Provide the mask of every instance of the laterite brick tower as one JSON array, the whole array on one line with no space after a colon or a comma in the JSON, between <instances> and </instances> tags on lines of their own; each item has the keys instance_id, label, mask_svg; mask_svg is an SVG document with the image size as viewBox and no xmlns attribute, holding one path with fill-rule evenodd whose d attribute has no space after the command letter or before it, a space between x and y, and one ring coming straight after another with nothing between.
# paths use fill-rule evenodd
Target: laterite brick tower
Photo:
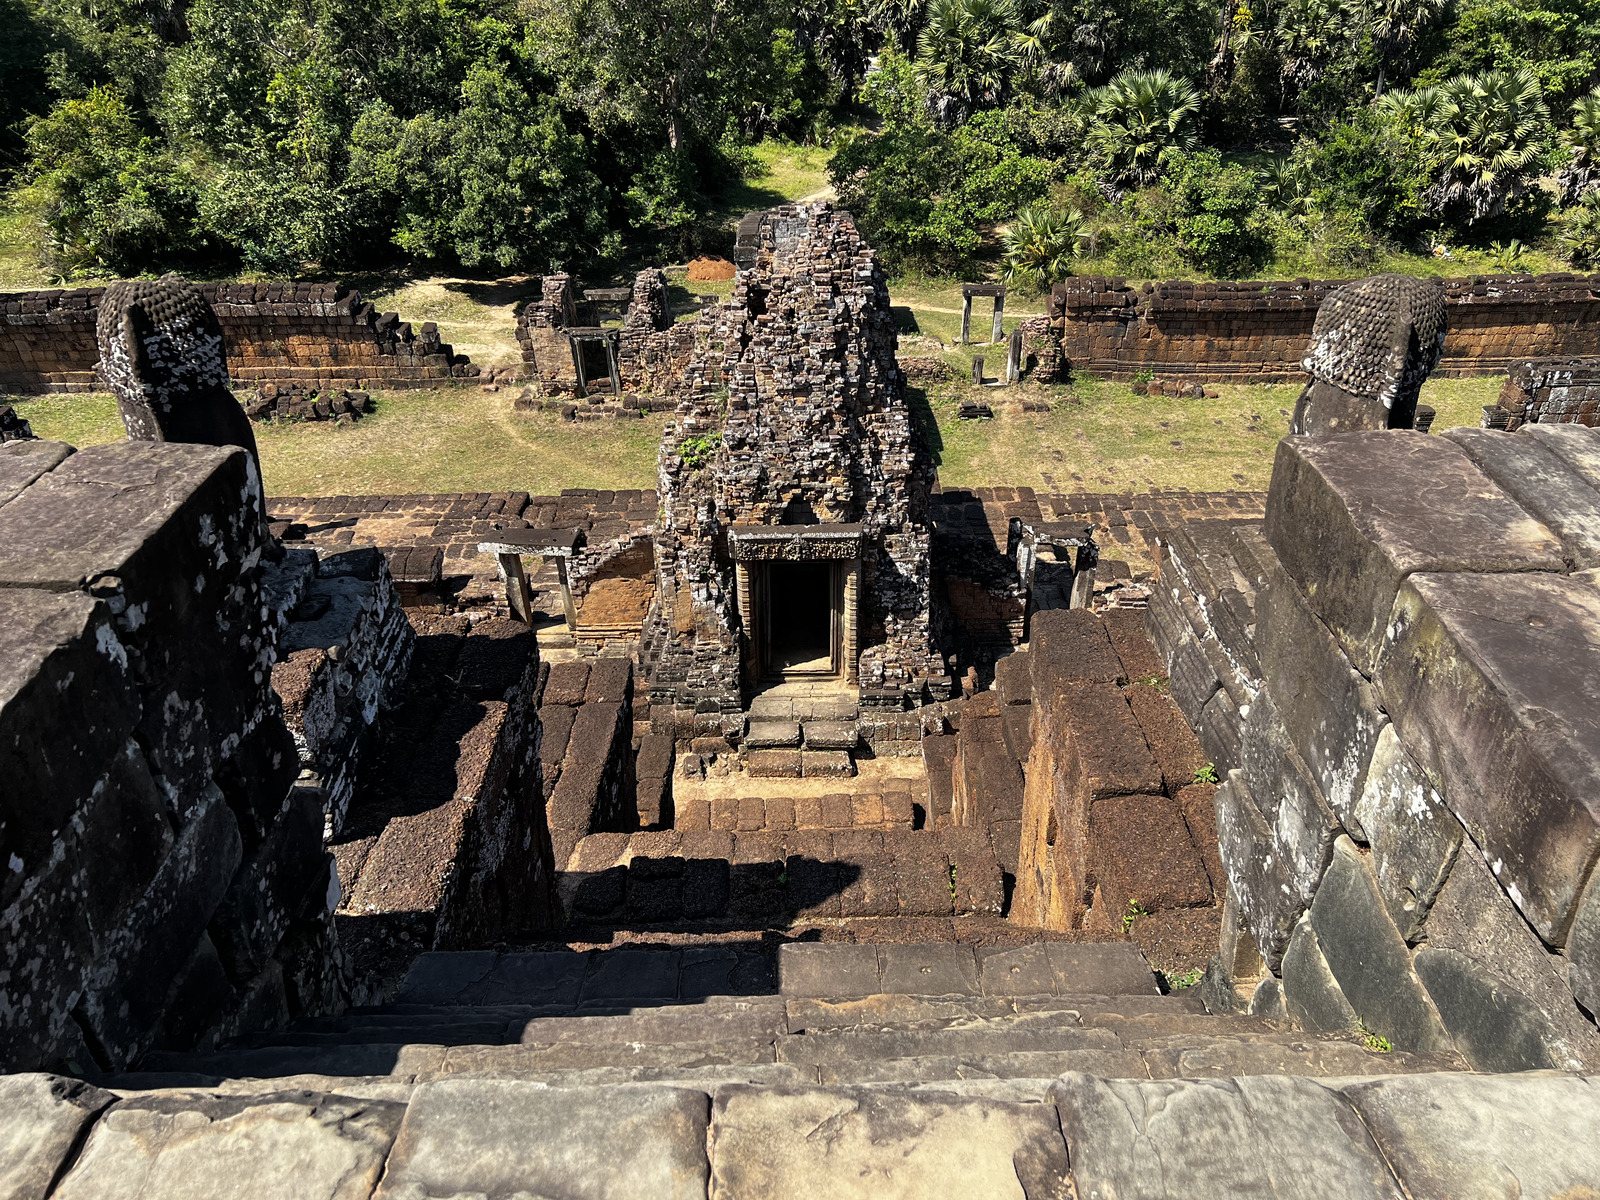
<instances>
[{"instance_id":1,"label":"laterite brick tower","mask_svg":"<svg viewBox=\"0 0 1600 1200\"><path fill-rule=\"evenodd\" d=\"M699 353L686 375L686 393L663 437L658 467L662 507L656 543L658 590L645 633L652 673L652 703L673 706L678 732L719 732L765 682L810 678L859 686L863 707L898 709L948 694L949 682L930 635L928 493L935 474L915 433L895 355L896 343L884 273L849 215L819 203L752 214L741 227L741 243L753 249L754 266L741 271L729 302L706 310L700 318Z\"/></svg>"}]
</instances>

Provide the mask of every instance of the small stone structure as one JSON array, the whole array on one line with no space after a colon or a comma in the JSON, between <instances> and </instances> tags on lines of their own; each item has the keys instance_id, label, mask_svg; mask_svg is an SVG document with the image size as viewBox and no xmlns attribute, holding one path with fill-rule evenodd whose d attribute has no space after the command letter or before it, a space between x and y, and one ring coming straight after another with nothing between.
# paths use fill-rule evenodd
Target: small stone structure
<instances>
[{"instance_id":1,"label":"small stone structure","mask_svg":"<svg viewBox=\"0 0 1600 1200\"><path fill-rule=\"evenodd\" d=\"M981 297L993 299L992 326L989 343L999 343L1002 339L1002 327L1003 313L1007 290L1004 284L976 284L962 283L963 304L960 337L960 345L967 345L970 341L970 329L973 299Z\"/></svg>"},{"instance_id":2,"label":"small stone structure","mask_svg":"<svg viewBox=\"0 0 1600 1200\"><path fill-rule=\"evenodd\" d=\"M252 391L243 401L245 412L255 422L313 421L353 422L376 411L376 403L369 393L353 388L324 389L300 384L283 385L267 383Z\"/></svg>"},{"instance_id":3,"label":"small stone structure","mask_svg":"<svg viewBox=\"0 0 1600 1200\"><path fill-rule=\"evenodd\" d=\"M848 215L819 204L774 210L761 216L756 265L742 272L730 301L699 318L701 350L687 371L686 392L663 438L659 467L662 514L655 536L658 585L644 639L652 702L673 713L681 735L723 732L724 718L738 721L746 689L771 676L803 673L858 684L864 703L897 708L947 694L950 684L931 638L927 516L932 465L914 432L894 354L896 341L883 270Z\"/></svg>"},{"instance_id":4,"label":"small stone structure","mask_svg":"<svg viewBox=\"0 0 1600 1200\"><path fill-rule=\"evenodd\" d=\"M1516 364L1510 372L1495 406L1485 407L1482 423L1484 428L1514 431L1524 425L1572 423L1590 426L1600 425L1600 358L1574 358L1570 359L1538 359Z\"/></svg>"},{"instance_id":5,"label":"small stone structure","mask_svg":"<svg viewBox=\"0 0 1600 1200\"><path fill-rule=\"evenodd\" d=\"M1349 283L1345 280L1128 283L1122 279L1080 275L1055 286L1050 297L1049 320L1059 337L1062 352L1073 371L1114 379L1132 379L1147 371L1201 382L1301 382L1305 347L1312 334L1316 311L1326 297ZM1600 276L1551 274L1540 276L1476 276L1442 280L1450 330L1436 373L1447 376L1497 373L1533 356L1595 355L1600 351Z\"/></svg>"},{"instance_id":6,"label":"small stone structure","mask_svg":"<svg viewBox=\"0 0 1600 1200\"><path fill-rule=\"evenodd\" d=\"M31 440L35 437L30 424L27 420L19 416L12 405L0 406L0 445L7 442Z\"/></svg>"},{"instance_id":7,"label":"small stone structure","mask_svg":"<svg viewBox=\"0 0 1600 1200\"><path fill-rule=\"evenodd\" d=\"M249 455L237 448L139 441L74 451L61 443L34 441L0 446L0 627L6 631L0 686L0 832L7 864L0 889L0 1066L11 1071L58 1064L80 1073L123 1068L151 1049L184 1049L343 1004L344 992L330 915L339 894L322 841L324 794L297 782L299 758L268 678L278 617L262 585L264 540L259 481Z\"/></svg>"},{"instance_id":8,"label":"small stone structure","mask_svg":"<svg viewBox=\"0 0 1600 1200\"><path fill-rule=\"evenodd\" d=\"M441 340L432 321L415 328L395 313L380 313L355 290L339 284L205 284L198 289L214 310L221 329L232 381L237 385L273 383L319 389L431 387L456 378L476 377L479 369ZM92 392L104 386L97 377L96 321L105 287L80 289L0 293L0 389L17 392Z\"/></svg>"},{"instance_id":9,"label":"small stone structure","mask_svg":"<svg viewBox=\"0 0 1600 1200\"><path fill-rule=\"evenodd\" d=\"M588 289L579 301L574 281L566 274L549 275L541 283L542 298L519 309L517 333L526 373L535 381L526 394L546 396L545 407L567 409L567 397L579 398L574 416L636 416L641 409L671 408L676 401L668 394L681 377L694 351L696 334L694 323L675 323L667 302L667 280L658 268L641 271L630 289ZM600 305L619 306L623 312L619 324L602 324Z\"/></svg>"},{"instance_id":10,"label":"small stone structure","mask_svg":"<svg viewBox=\"0 0 1600 1200\"><path fill-rule=\"evenodd\" d=\"M1311 377L1298 400L1291 422L1291 433L1312 435L1380 428L1414 428L1421 385L1437 363L1447 335L1447 315L1443 292L1436 282L1395 274L1371 277L1331 292L1319 308L1304 366Z\"/></svg>"}]
</instances>

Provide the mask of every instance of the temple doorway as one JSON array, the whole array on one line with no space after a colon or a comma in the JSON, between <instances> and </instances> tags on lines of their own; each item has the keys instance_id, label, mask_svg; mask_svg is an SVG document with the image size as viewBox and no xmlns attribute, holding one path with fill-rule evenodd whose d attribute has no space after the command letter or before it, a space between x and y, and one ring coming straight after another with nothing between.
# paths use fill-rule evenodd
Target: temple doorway
<instances>
[{"instance_id":1,"label":"temple doorway","mask_svg":"<svg viewBox=\"0 0 1600 1200\"><path fill-rule=\"evenodd\" d=\"M763 564L762 662L767 676L781 677L831 675L839 673L842 602L841 572L836 563L828 561L777 562Z\"/></svg>"}]
</instances>

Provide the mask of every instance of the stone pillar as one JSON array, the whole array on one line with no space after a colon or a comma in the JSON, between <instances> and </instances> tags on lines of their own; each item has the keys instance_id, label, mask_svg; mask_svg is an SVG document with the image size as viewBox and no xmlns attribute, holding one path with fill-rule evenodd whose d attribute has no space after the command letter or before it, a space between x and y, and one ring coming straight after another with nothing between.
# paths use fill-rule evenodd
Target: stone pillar
<instances>
[{"instance_id":1,"label":"stone pillar","mask_svg":"<svg viewBox=\"0 0 1600 1200\"><path fill-rule=\"evenodd\" d=\"M969 340L972 300L971 296L964 293L960 339L962 345L968 344Z\"/></svg>"},{"instance_id":2,"label":"stone pillar","mask_svg":"<svg viewBox=\"0 0 1600 1200\"><path fill-rule=\"evenodd\" d=\"M570 586L569 578L568 561L565 556L558 556L556 560L559 584L562 597L565 620L570 632L575 633L577 620L575 606Z\"/></svg>"},{"instance_id":3,"label":"stone pillar","mask_svg":"<svg viewBox=\"0 0 1600 1200\"><path fill-rule=\"evenodd\" d=\"M755 617L749 565L742 561L735 561L735 575L736 603L745 646L740 672L747 679L753 682L758 672L758 660L759 651L756 639Z\"/></svg>"},{"instance_id":4,"label":"stone pillar","mask_svg":"<svg viewBox=\"0 0 1600 1200\"><path fill-rule=\"evenodd\" d=\"M513 617L532 627L532 599L531 586L520 555L507 553L497 555L500 572L507 585L508 606ZM563 570L562 575L564 581L565 575Z\"/></svg>"},{"instance_id":5,"label":"stone pillar","mask_svg":"<svg viewBox=\"0 0 1600 1200\"><path fill-rule=\"evenodd\" d=\"M991 343L999 343L1002 339L1002 321L1005 298L1004 291L995 296L992 322Z\"/></svg>"},{"instance_id":6,"label":"stone pillar","mask_svg":"<svg viewBox=\"0 0 1600 1200\"><path fill-rule=\"evenodd\" d=\"M972 383L976 385L982 385L984 377L983 373L984 357L978 356L972 360Z\"/></svg>"},{"instance_id":7,"label":"stone pillar","mask_svg":"<svg viewBox=\"0 0 1600 1200\"><path fill-rule=\"evenodd\" d=\"M1009 385L1019 382L1023 337L1021 327L1014 330L1009 340L1006 373L1006 381Z\"/></svg>"},{"instance_id":8,"label":"stone pillar","mask_svg":"<svg viewBox=\"0 0 1600 1200\"><path fill-rule=\"evenodd\" d=\"M575 338L570 338L569 345L573 361L577 383L577 388L579 395L587 395L587 381L584 367L581 343Z\"/></svg>"},{"instance_id":9,"label":"stone pillar","mask_svg":"<svg viewBox=\"0 0 1600 1200\"><path fill-rule=\"evenodd\" d=\"M607 359L613 395L621 396L622 388L618 365L618 345L616 335L608 335L605 340Z\"/></svg>"},{"instance_id":10,"label":"stone pillar","mask_svg":"<svg viewBox=\"0 0 1600 1200\"><path fill-rule=\"evenodd\" d=\"M842 669L846 681L853 684L859 682L857 657L859 648L859 598L861 587L861 559L855 559L846 566L843 587L843 603L841 641Z\"/></svg>"}]
</instances>

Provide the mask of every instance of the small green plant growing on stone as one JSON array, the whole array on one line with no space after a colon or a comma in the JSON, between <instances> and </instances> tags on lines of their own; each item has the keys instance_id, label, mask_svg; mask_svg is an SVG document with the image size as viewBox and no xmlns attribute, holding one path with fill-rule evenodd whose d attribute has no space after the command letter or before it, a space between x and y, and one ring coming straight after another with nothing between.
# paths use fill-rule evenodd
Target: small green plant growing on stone
<instances>
[{"instance_id":1,"label":"small green plant growing on stone","mask_svg":"<svg viewBox=\"0 0 1600 1200\"><path fill-rule=\"evenodd\" d=\"M956 875L956 867L953 863L949 869L949 889L953 901L957 897Z\"/></svg>"},{"instance_id":2,"label":"small green plant growing on stone","mask_svg":"<svg viewBox=\"0 0 1600 1200\"><path fill-rule=\"evenodd\" d=\"M1203 972L1198 968L1192 968L1175 973L1161 972L1168 992L1187 989L1199 985L1203 977Z\"/></svg>"},{"instance_id":3,"label":"small green plant growing on stone","mask_svg":"<svg viewBox=\"0 0 1600 1200\"><path fill-rule=\"evenodd\" d=\"M708 464L720 447L721 435L716 432L702 435L687 437L679 444L679 453L686 468L690 470L699 470Z\"/></svg>"},{"instance_id":4,"label":"small green plant growing on stone","mask_svg":"<svg viewBox=\"0 0 1600 1200\"><path fill-rule=\"evenodd\" d=\"M1140 678L1137 682L1161 691L1165 691L1169 684L1169 678L1155 674L1151 674Z\"/></svg>"},{"instance_id":5,"label":"small green plant growing on stone","mask_svg":"<svg viewBox=\"0 0 1600 1200\"><path fill-rule=\"evenodd\" d=\"M1361 1041L1365 1048L1372 1052L1386 1054L1392 1052L1393 1048L1391 1041L1387 1038L1371 1031L1365 1026L1364 1022L1358 1019L1357 1030Z\"/></svg>"},{"instance_id":6,"label":"small green plant growing on stone","mask_svg":"<svg viewBox=\"0 0 1600 1200\"><path fill-rule=\"evenodd\" d=\"M1129 898L1127 909L1122 918L1123 929L1125 933L1130 932L1135 920L1140 917L1150 915L1135 898Z\"/></svg>"},{"instance_id":7,"label":"small green plant growing on stone","mask_svg":"<svg viewBox=\"0 0 1600 1200\"><path fill-rule=\"evenodd\" d=\"M1137 372L1133 378L1133 382L1138 383L1148 383L1154 380L1154 371L1149 368L1144 368Z\"/></svg>"},{"instance_id":8,"label":"small green plant growing on stone","mask_svg":"<svg viewBox=\"0 0 1600 1200\"><path fill-rule=\"evenodd\" d=\"M1194 772L1194 782L1216 784L1220 782L1213 762L1208 762Z\"/></svg>"}]
</instances>

